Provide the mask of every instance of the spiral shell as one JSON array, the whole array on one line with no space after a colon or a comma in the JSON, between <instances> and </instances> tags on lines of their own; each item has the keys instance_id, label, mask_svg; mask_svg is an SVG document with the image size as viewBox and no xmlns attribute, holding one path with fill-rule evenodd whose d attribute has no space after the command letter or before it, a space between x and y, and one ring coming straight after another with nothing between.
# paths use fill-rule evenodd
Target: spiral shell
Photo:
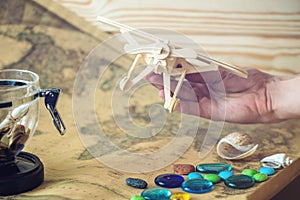
<instances>
[{"instance_id":1,"label":"spiral shell","mask_svg":"<svg viewBox=\"0 0 300 200\"><path fill-rule=\"evenodd\" d=\"M24 146L27 140L29 139L30 131L29 129L25 129L25 128L23 125L19 124L17 124L14 128L7 136L8 142L9 140L8 148L10 151L17 152L23 149Z\"/></svg>"},{"instance_id":2,"label":"spiral shell","mask_svg":"<svg viewBox=\"0 0 300 200\"><path fill-rule=\"evenodd\" d=\"M289 157L285 155L287 154L283 153L278 153L264 158L260 161L262 165L262 166L266 166L271 167L275 169L278 169L282 167L284 168L291 164L294 161Z\"/></svg>"},{"instance_id":3,"label":"spiral shell","mask_svg":"<svg viewBox=\"0 0 300 200\"><path fill-rule=\"evenodd\" d=\"M221 139L218 143L217 148L217 152L219 156L225 159L232 160L236 160L245 158L253 154L256 150L258 146L257 144L255 145L252 140L251 136L245 133L234 132L230 134Z\"/></svg>"}]
</instances>

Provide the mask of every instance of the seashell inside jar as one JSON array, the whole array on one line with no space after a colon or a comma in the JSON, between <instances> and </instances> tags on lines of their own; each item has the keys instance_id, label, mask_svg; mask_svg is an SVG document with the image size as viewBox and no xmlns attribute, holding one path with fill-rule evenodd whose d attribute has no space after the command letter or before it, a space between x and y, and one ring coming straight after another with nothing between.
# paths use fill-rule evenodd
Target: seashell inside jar
<instances>
[{"instance_id":1,"label":"seashell inside jar","mask_svg":"<svg viewBox=\"0 0 300 200\"><path fill-rule=\"evenodd\" d=\"M252 139L251 136L246 133L233 132L220 140L217 145L217 152L219 156L225 159L230 160L236 160L243 159L250 156L251 155L255 152L258 146L258 144L254 144Z\"/></svg>"}]
</instances>

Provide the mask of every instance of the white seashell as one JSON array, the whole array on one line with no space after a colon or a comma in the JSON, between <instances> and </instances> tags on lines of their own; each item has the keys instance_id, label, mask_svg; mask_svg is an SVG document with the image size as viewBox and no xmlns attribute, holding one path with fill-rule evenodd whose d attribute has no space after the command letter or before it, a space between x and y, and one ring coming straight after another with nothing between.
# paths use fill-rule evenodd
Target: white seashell
<instances>
[{"instance_id":1,"label":"white seashell","mask_svg":"<svg viewBox=\"0 0 300 200\"><path fill-rule=\"evenodd\" d=\"M235 132L226 136L219 141L217 145L217 152L219 156L225 159L232 160L244 159L245 158L253 154L256 150L258 146L258 144L253 144L252 139L248 134L244 133L241 133Z\"/></svg>"},{"instance_id":2,"label":"white seashell","mask_svg":"<svg viewBox=\"0 0 300 200\"><path fill-rule=\"evenodd\" d=\"M281 168L282 167L284 168L290 165L293 161L288 157L287 157L285 153L278 153L264 158L260 161L262 165L262 166L266 166L271 167L275 169Z\"/></svg>"}]
</instances>

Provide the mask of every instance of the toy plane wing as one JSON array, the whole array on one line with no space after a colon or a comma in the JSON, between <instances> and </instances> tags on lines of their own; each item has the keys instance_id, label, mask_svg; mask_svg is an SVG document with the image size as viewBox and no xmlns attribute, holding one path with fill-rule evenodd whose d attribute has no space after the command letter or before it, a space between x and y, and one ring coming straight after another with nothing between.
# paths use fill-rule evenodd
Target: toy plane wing
<instances>
[{"instance_id":1,"label":"toy plane wing","mask_svg":"<svg viewBox=\"0 0 300 200\"><path fill-rule=\"evenodd\" d=\"M186 74L203 72L206 71L214 71L221 68L242 77L246 78L248 75L246 70L214 59L202 54L198 53L192 48L187 48L165 39L160 38L155 35L127 26L98 15L97 20L108 25L118 28L122 34L122 37L128 42L124 47L124 52L131 54L135 54L136 56L127 74L120 82L120 86L121 90L128 90L139 81L143 79L147 75L152 72L163 74L163 79L165 98L165 102L164 107L170 111L168 112L173 112L180 101L177 97L179 91L183 83ZM171 84L171 76L180 76L173 95L172 96L170 88ZM141 63L146 63L146 67L135 77L133 77L133 73ZM135 36L139 37L150 42L146 44L140 44L135 38Z\"/></svg>"}]
</instances>

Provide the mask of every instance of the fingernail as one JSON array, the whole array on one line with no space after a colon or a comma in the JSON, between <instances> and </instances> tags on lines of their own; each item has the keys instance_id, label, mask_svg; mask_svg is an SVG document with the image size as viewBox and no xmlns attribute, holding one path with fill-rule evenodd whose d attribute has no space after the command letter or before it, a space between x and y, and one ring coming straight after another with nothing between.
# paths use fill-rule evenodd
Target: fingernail
<instances>
[{"instance_id":1,"label":"fingernail","mask_svg":"<svg viewBox=\"0 0 300 200\"><path fill-rule=\"evenodd\" d=\"M163 100L164 98L164 90L162 88L161 90L159 90L158 94Z\"/></svg>"}]
</instances>

